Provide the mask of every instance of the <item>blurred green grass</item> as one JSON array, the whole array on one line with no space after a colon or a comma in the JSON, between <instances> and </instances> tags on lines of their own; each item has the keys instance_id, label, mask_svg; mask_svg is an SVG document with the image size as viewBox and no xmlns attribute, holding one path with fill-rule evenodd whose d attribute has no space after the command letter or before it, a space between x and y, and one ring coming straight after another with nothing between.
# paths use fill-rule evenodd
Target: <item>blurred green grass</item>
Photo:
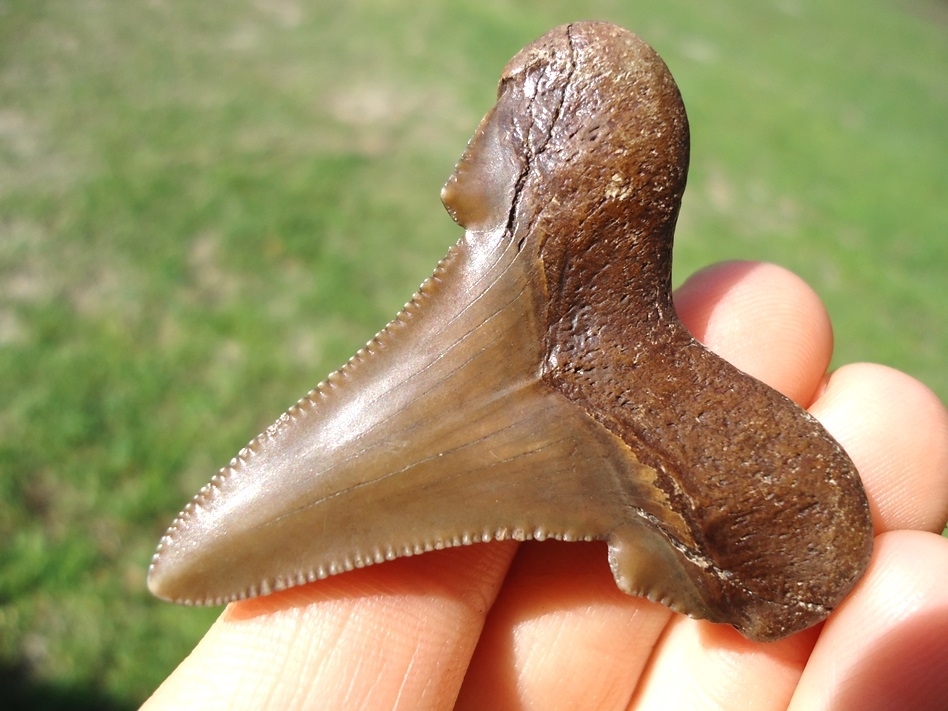
<instances>
[{"instance_id":1,"label":"blurred green grass","mask_svg":"<svg viewBox=\"0 0 948 711\"><path fill-rule=\"evenodd\" d=\"M816 2L618 3L462 1L449 4L278 0L23 2L0 1L0 535L0 675L15 702L35 708L128 708L136 706L191 648L218 611L175 608L149 599L142 578L154 544L176 511L239 447L388 321L459 234L438 203L439 190L481 115L491 106L499 69L518 48L558 23L581 18L607 19L633 28L659 50L679 80L693 126L692 170L676 247L676 282L709 262L732 258L773 260L802 274L826 300L837 330L837 363L869 359L904 369L947 397L945 305L948 300L948 132L948 8L938 0Z\"/></svg>"}]
</instances>

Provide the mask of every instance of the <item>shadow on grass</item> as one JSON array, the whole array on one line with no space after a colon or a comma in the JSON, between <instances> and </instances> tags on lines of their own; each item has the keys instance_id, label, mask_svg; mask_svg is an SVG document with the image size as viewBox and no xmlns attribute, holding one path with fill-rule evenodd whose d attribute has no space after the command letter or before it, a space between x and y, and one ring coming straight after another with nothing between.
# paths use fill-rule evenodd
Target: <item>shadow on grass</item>
<instances>
[{"instance_id":1,"label":"shadow on grass","mask_svg":"<svg viewBox=\"0 0 948 711\"><path fill-rule=\"evenodd\" d=\"M54 684L33 679L24 667L4 664L0 666L0 687L3 691L2 707L11 711L29 710L34 711L55 711L67 709L74 711L130 711L139 706L131 701L116 699L94 688L86 686L70 686Z\"/></svg>"}]
</instances>

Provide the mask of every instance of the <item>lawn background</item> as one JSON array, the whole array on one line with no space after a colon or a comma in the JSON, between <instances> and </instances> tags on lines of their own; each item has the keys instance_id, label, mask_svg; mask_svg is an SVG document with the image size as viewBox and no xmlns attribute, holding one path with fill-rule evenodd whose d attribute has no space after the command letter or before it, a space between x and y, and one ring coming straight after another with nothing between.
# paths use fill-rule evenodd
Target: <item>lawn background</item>
<instances>
[{"instance_id":1,"label":"lawn background","mask_svg":"<svg viewBox=\"0 0 948 711\"><path fill-rule=\"evenodd\" d=\"M558 23L581 18L608 19L634 29L661 52L680 84L692 123L692 168L677 238L675 282L714 260L769 259L801 273L827 302L837 330L837 363L870 359L904 369L947 397L945 305L948 299L948 5L938 0L662 2L598 2L467 0L435 2L96 0L69 2L0 0L0 685L12 707L133 709L186 654L219 611L178 608L152 600L144 589L144 571L158 536L187 499L239 448L389 320L459 234L439 204L438 191L493 96L498 72L515 50Z\"/></svg>"}]
</instances>

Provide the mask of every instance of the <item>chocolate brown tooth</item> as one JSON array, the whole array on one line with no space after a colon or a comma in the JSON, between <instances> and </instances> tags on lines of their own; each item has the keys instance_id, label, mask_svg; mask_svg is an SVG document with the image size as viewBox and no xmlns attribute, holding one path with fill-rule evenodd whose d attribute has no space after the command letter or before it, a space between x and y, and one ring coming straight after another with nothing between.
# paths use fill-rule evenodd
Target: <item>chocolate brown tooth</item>
<instances>
[{"instance_id":1,"label":"chocolate brown tooth","mask_svg":"<svg viewBox=\"0 0 948 711\"><path fill-rule=\"evenodd\" d=\"M688 168L688 123L677 87L658 55L635 35L606 23L579 23L555 29L518 53L503 71L496 104L482 121L442 194L448 212L468 231L387 329L249 445L194 498L163 537L149 571L149 587L159 597L200 605L262 594L401 555L496 538L606 539L610 564L619 587L697 617L731 624L752 640L775 640L825 619L863 574L872 549L872 526L866 497L853 463L819 423L791 401L726 363L694 340L675 315L670 290L672 239Z\"/></svg>"}]
</instances>

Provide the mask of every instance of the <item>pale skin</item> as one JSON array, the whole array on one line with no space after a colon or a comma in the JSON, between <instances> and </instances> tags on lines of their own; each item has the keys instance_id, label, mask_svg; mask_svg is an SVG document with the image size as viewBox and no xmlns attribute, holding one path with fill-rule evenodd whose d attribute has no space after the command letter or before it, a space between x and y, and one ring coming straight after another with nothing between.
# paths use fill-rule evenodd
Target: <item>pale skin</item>
<instances>
[{"instance_id":1,"label":"pale skin","mask_svg":"<svg viewBox=\"0 0 948 711\"><path fill-rule=\"evenodd\" d=\"M724 358L807 407L840 442L856 463L869 497L877 534L871 567L852 593L824 624L775 643L750 643L729 627L692 620L618 591L608 568L605 543L486 543L396 560L276 594L229 605L196 648L146 703L144 709L618 709L837 710L943 709L948 695L948 540L938 535L948 517L948 413L936 397L918 381L890 368L868 364L845 365L826 375L833 345L829 318L819 298L799 277L771 264L727 263L694 274L676 293L676 307L691 332Z\"/></svg>"}]
</instances>

